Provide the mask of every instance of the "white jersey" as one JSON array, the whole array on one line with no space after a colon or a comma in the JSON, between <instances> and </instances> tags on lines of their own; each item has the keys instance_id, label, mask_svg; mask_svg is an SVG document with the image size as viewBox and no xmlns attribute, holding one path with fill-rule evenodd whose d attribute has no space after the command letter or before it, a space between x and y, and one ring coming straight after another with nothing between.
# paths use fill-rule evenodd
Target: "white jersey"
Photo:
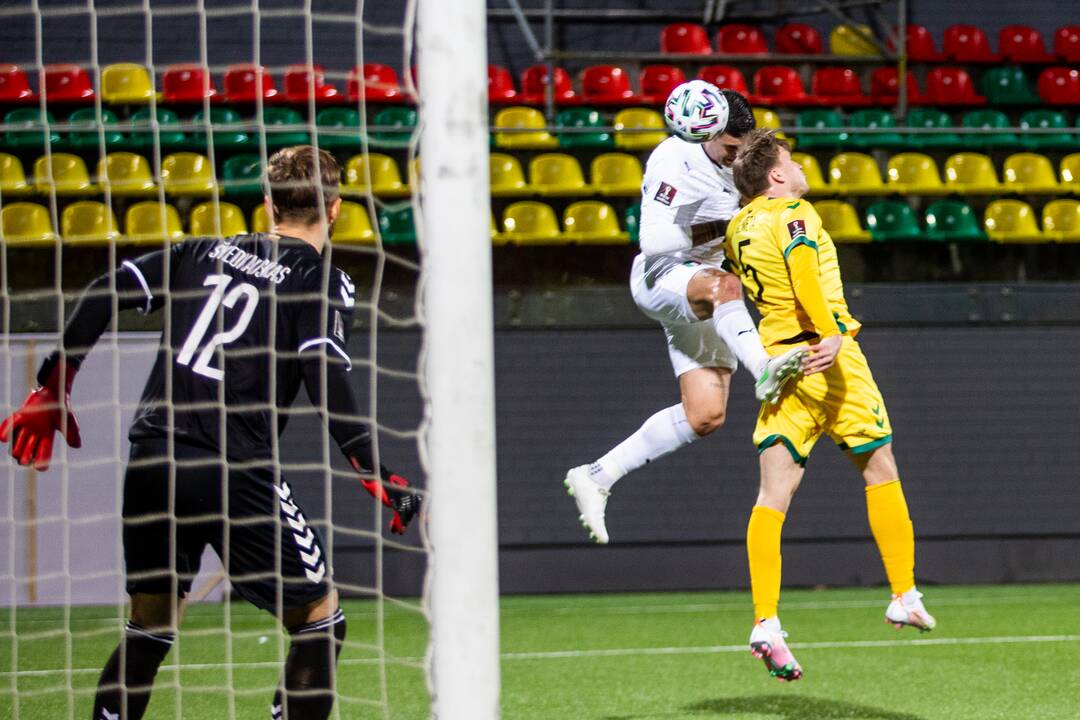
<instances>
[{"instance_id":1,"label":"white jersey","mask_svg":"<svg viewBox=\"0 0 1080 720\"><path fill-rule=\"evenodd\" d=\"M640 240L641 253L645 260L645 274L652 283L672 267L690 260L719 267L723 260L723 232L714 240L694 247L692 241L691 226L719 220L729 220L739 209L739 194L735 187L731 169L714 163L706 153L703 145L689 143L672 136L659 144L650 156L646 165L642 189Z\"/></svg>"}]
</instances>

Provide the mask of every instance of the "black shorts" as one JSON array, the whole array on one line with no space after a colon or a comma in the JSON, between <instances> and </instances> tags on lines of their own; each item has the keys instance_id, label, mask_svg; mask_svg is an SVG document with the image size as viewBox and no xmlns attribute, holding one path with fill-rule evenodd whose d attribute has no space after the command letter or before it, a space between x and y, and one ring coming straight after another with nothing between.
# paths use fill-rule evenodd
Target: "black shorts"
<instances>
[{"instance_id":1,"label":"black shorts","mask_svg":"<svg viewBox=\"0 0 1080 720\"><path fill-rule=\"evenodd\" d=\"M270 462L253 467L229 467L217 454L175 442L171 461L165 441L141 441L133 443L124 481L123 535L128 593L175 594L182 598L189 592L205 547L209 544L220 557L233 587L244 599L269 612L306 605L327 595L331 588L330 570L320 536L307 522L284 480L277 487ZM173 467L176 478L169 478Z\"/></svg>"}]
</instances>

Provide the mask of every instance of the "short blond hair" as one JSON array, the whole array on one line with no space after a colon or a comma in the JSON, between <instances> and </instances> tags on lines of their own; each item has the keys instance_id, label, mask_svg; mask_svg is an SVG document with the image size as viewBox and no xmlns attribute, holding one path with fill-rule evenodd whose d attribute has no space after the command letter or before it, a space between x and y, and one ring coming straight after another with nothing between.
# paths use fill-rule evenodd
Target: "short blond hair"
<instances>
[{"instance_id":1,"label":"short blond hair","mask_svg":"<svg viewBox=\"0 0 1080 720\"><path fill-rule=\"evenodd\" d=\"M769 174L779 161L780 150L785 149L790 152L791 147L786 140L779 138L774 130L759 128L748 133L742 147L739 151L733 164L733 176L736 187L744 198L750 199L765 193L770 187Z\"/></svg>"}]
</instances>

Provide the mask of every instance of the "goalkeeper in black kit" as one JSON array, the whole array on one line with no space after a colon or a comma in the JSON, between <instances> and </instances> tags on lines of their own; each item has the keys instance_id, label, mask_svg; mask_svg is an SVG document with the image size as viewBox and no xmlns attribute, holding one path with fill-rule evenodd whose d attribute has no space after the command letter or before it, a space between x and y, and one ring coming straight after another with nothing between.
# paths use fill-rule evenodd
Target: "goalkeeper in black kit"
<instances>
[{"instance_id":1,"label":"goalkeeper in black kit","mask_svg":"<svg viewBox=\"0 0 1080 720\"><path fill-rule=\"evenodd\" d=\"M333 705L335 667L346 629L323 546L276 465L273 449L288 413L302 382L314 406L325 409L328 429L369 493L389 508L391 531L403 534L422 502L402 477L375 463L371 436L348 380L351 362L346 350L355 299L355 286L344 272L326 262L323 251L340 208L338 164L330 154L305 145L282 150L269 159L267 208L273 220L273 231L226 238L196 238L128 262L89 285L65 327L61 348L47 358L36 377L40 385L0 427L0 436L19 463L47 469L56 430L76 449L82 443L68 396L82 360L114 318L113 287L117 308L166 313L158 354L129 434L131 449L123 490L123 537L130 616L124 635L100 676L92 720L135 720L143 717L157 671L172 645L203 550L208 543L221 558L236 591L253 604L274 614L291 634L291 644L269 717L304 720L328 718Z\"/></svg>"}]
</instances>

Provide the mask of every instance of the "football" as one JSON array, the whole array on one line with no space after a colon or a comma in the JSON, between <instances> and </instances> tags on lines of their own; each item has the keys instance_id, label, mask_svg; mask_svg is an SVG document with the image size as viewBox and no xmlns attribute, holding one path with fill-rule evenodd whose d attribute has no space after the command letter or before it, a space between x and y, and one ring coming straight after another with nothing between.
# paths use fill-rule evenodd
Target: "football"
<instances>
[{"instance_id":1,"label":"football","mask_svg":"<svg viewBox=\"0 0 1080 720\"><path fill-rule=\"evenodd\" d=\"M696 79L681 84L672 90L665 104L664 115L666 123L674 134L685 141L693 143L703 143L722 133L727 125L728 115L728 104L722 93L715 85L703 80Z\"/></svg>"}]
</instances>

